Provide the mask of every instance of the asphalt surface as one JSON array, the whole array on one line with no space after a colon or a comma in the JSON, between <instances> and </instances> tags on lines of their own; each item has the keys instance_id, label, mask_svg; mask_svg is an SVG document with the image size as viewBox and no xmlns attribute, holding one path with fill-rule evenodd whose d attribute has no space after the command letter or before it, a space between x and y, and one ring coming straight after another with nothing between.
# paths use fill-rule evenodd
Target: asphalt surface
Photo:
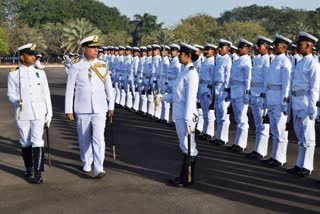
<instances>
[{"instance_id":1,"label":"asphalt surface","mask_svg":"<svg viewBox=\"0 0 320 214\"><path fill-rule=\"evenodd\" d=\"M307 178L300 178L286 173L285 169L294 166L297 153L297 144L292 137L288 149L288 162L283 168L277 169L267 168L258 161L249 160L245 157L245 153L235 154L228 151L223 147L214 146L202 140L198 140L199 155L197 159L196 178L196 185L191 188L177 188L167 185L167 180L177 174L180 168L181 154L178 145L178 140L174 128L143 117L135 113L116 108L113 125L114 137L116 145L117 160L113 161L110 140L110 126L107 127L107 142L105 168L107 176L100 180L93 179L91 174L87 175L82 172L79 157L75 122L66 121L64 112L65 74L63 68L47 68L46 72L49 80L53 105L54 116L50 131L52 167L46 165L43 185L33 185L23 178L23 163L18 142L18 136L13 119L13 113L12 108L6 96L6 84L8 69L0 69L0 214L19 213L27 214L48 213L78 213L104 213L115 214L156 213L199 214L234 213L320 213L320 185L315 182L320 179L320 152L317 146L315 157L315 172ZM250 129L249 136L248 152L252 150L254 139L254 130ZM231 143L235 134L235 128L232 124L230 133Z\"/></svg>"}]
</instances>

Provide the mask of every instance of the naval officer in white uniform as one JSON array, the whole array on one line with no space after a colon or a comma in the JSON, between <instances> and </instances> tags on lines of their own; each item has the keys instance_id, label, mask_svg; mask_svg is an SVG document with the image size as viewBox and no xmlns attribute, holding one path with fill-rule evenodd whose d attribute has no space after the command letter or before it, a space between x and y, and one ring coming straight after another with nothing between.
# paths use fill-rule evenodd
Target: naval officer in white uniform
<instances>
[{"instance_id":1,"label":"naval officer in white uniform","mask_svg":"<svg viewBox=\"0 0 320 214\"><path fill-rule=\"evenodd\" d=\"M292 84L291 91L294 129L298 139L299 149L298 156L295 167L288 171L302 176L310 175L313 170L315 143L315 122L317 111L316 103L319 98L320 67L320 66L317 60L312 57L312 50L318 39L309 33L303 32L298 33L298 51L303 57L296 63L292 76Z\"/></svg>"},{"instance_id":2,"label":"naval officer in white uniform","mask_svg":"<svg viewBox=\"0 0 320 214\"><path fill-rule=\"evenodd\" d=\"M8 90L7 95L14 108L16 126L18 130L20 138L19 142L22 148L22 154L26 170L26 176L30 178L32 177L32 168L34 172L34 183L39 184L43 182L41 173L44 169L44 156L43 152L44 142L42 137L45 124L48 128L50 126L52 115L52 107L49 88L45 72L36 68L35 67L35 49L36 45L32 43L17 48L20 56L21 65L17 68L10 71L8 78Z\"/></svg>"},{"instance_id":3,"label":"naval officer in white uniform","mask_svg":"<svg viewBox=\"0 0 320 214\"><path fill-rule=\"evenodd\" d=\"M73 64L69 72L66 91L65 102L65 112L68 120L74 120L73 113L76 113L78 137L80 148L80 155L83 166L83 171L90 172L91 170L92 162L94 165L94 177L99 178L103 177L106 174L103 168L103 166L105 155L105 144L104 135L106 116L107 111L109 117L113 117L114 103L114 99L115 97L109 71L106 63L97 59L99 42L98 44L98 36L90 36L83 39L81 42L84 57L77 63ZM73 96L75 96L75 99L73 103Z\"/></svg>"},{"instance_id":4,"label":"naval officer in white uniform","mask_svg":"<svg viewBox=\"0 0 320 214\"><path fill-rule=\"evenodd\" d=\"M185 65L181 71L178 75L176 80L174 86L172 94L168 94L163 97L163 101L171 102L173 105L173 119L175 120L175 124L181 150L184 155L183 160L182 169L180 173L180 176L170 180L171 184L177 187L181 187L191 185L194 183L194 171L196 159L194 158L198 155L198 151L196 147L195 136L194 134L195 130L197 114L197 96L199 80L199 76L192 62L197 60L198 56L195 53L198 49L190 45L181 42L180 47L180 52L179 59L181 64ZM191 142L190 151L191 157L188 158L188 130L191 131ZM191 174L191 181L188 181L188 160L190 160L192 176ZM156 105L160 102L156 97Z\"/></svg>"}]
</instances>

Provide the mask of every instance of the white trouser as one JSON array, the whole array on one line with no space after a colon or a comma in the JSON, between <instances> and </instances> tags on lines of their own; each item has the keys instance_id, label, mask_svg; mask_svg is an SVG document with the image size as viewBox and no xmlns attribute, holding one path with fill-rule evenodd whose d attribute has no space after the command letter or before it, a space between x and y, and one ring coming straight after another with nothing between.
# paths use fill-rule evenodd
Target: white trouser
<instances>
[{"instance_id":1,"label":"white trouser","mask_svg":"<svg viewBox=\"0 0 320 214\"><path fill-rule=\"evenodd\" d=\"M154 115L157 119L160 119L161 118L162 108L162 102L160 102L158 106L153 105L155 106L155 110Z\"/></svg>"},{"instance_id":2,"label":"white trouser","mask_svg":"<svg viewBox=\"0 0 320 214\"><path fill-rule=\"evenodd\" d=\"M103 166L105 155L105 144L104 133L105 129L106 113L101 113L99 114L77 114L77 126L78 138L80 149L80 157L84 168L90 171L92 163L94 163L94 175L96 175L103 171Z\"/></svg>"},{"instance_id":3,"label":"white trouser","mask_svg":"<svg viewBox=\"0 0 320 214\"><path fill-rule=\"evenodd\" d=\"M231 101L234 113L236 124L236 134L234 142L234 144L240 146L241 148L245 148L247 147L248 133L249 126L248 122L248 118L247 113L248 107L249 106L244 104L244 98L242 97L237 98L231 99Z\"/></svg>"},{"instance_id":4,"label":"white trouser","mask_svg":"<svg viewBox=\"0 0 320 214\"><path fill-rule=\"evenodd\" d=\"M251 100L251 108L256 130L256 138L255 143L254 150L264 157L267 156L268 149L269 131L269 124L264 124L263 121L263 116L264 111L261 107L260 99L257 97L253 97L252 95Z\"/></svg>"},{"instance_id":5,"label":"white trouser","mask_svg":"<svg viewBox=\"0 0 320 214\"><path fill-rule=\"evenodd\" d=\"M139 110L140 99L140 95L139 91L135 91L134 95L134 99L133 108L136 112L137 111Z\"/></svg>"},{"instance_id":6,"label":"white trouser","mask_svg":"<svg viewBox=\"0 0 320 214\"><path fill-rule=\"evenodd\" d=\"M170 103L166 102L167 101L162 101L162 102L161 118L159 119L165 120L167 122L169 121L170 109Z\"/></svg>"},{"instance_id":7,"label":"white trouser","mask_svg":"<svg viewBox=\"0 0 320 214\"><path fill-rule=\"evenodd\" d=\"M126 93L124 89L121 89L120 94L120 104L121 106L125 106L126 102Z\"/></svg>"},{"instance_id":8,"label":"white trouser","mask_svg":"<svg viewBox=\"0 0 320 214\"><path fill-rule=\"evenodd\" d=\"M153 93L149 94L147 96L147 104L148 102L147 109L147 113L152 116L153 116L155 112L154 111L155 107L154 102L154 98Z\"/></svg>"},{"instance_id":9,"label":"white trouser","mask_svg":"<svg viewBox=\"0 0 320 214\"><path fill-rule=\"evenodd\" d=\"M209 108L211 101L211 96L207 93L203 93L205 94L201 94L200 98L200 102L202 110L204 124L203 127L203 133L211 136L212 138L214 135L214 121L215 119L214 110L210 110L210 115L209 112Z\"/></svg>"},{"instance_id":10,"label":"white trouser","mask_svg":"<svg viewBox=\"0 0 320 214\"><path fill-rule=\"evenodd\" d=\"M271 157L276 160L283 164L286 163L287 150L288 140L288 132L284 129L286 129L287 116L282 113L281 109L281 105L268 105L267 107L268 111L268 115L270 120L270 129L272 136L272 152Z\"/></svg>"},{"instance_id":11,"label":"white trouser","mask_svg":"<svg viewBox=\"0 0 320 214\"><path fill-rule=\"evenodd\" d=\"M147 111L147 98L146 94L141 94L140 110L141 111L144 113L148 112Z\"/></svg>"},{"instance_id":12,"label":"white trouser","mask_svg":"<svg viewBox=\"0 0 320 214\"><path fill-rule=\"evenodd\" d=\"M197 127L196 129L200 132L202 133L203 131L204 122L203 117L203 113L201 108L198 108L198 120Z\"/></svg>"},{"instance_id":13,"label":"white trouser","mask_svg":"<svg viewBox=\"0 0 320 214\"><path fill-rule=\"evenodd\" d=\"M225 143L229 142L229 129L230 123L229 114L227 114L228 108L229 104L230 106L230 101L226 102L224 96L221 96L217 97L216 95L215 103L216 101L215 108L216 117L217 125L217 132L215 137L216 139L224 141Z\"/></svg>"},{"instance_id":14,"label":"white trouser","mask_svg":"<svg viewBox=\"0 0 320 214\"><path fill-rule=\"evenodd\" d=\"M116 94L115 103L119 104L120 102L120 95L121 97L120 90L120 86L119 81L116 81L115 84Z\"/></svg>"},{"instance_id":15,"label":"white trouser","mask_svg":"<svg viewBox=\"0 0 320 214\"><path fill-rule=\"evenodd\" d=\"M44 129L44 123L45 123L44 119L39 119L37 120L16 120L16 124L20 139L19 138L19 142L23 148L31 146L34 147L44 147L43 135Z\"/></svg>"},{"instance_id":16,"label":"white trouser","mask_svg":"<svg viewBox=\"0 0 320 214\"><path fill-rule=\"evenodd\" d=\"M314 155L315 145L315 120L310 120L308 116L308 114L305 110L299 111L301 112L294 111L293 114L294 129L297 137L298 139L299 147L299 151L296 165L301 168L305 168L311 171L313 170Z\"/></svg>"},{"instance_id":17,"label":"white trouser","mask_svg":"<svg viewBox=\"0 0 320 214\"><path fill-rule=\"evenodd\" d=\"M179 144L180 148L184 154L188 154L188 138L187 125L184 119L176 119L175 122L176 129L179 141ZM198 152L197 148L196 147L195 136L194 132L196 123L192 123L192 127L191 128L192 132L191 137L191 148L190 146L191 152L191 156L197 156Z\"/></svg>"}]
</instances>

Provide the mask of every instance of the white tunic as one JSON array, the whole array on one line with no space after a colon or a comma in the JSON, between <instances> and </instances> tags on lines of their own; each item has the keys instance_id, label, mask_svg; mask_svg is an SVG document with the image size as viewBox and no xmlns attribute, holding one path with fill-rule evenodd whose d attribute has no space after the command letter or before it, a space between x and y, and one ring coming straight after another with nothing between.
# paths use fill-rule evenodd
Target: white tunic
<instances>
[{"instance_id":1,"label":"white tunic","mask_svg":"<svg viewBox=\"0 0 320 214\"><path fill-rule=\"evenodd\" d=\"M109 72L105 77L105 84L102 81L90 67L91 66L95 66L103 76L108 72L106 68L106 63L97 59L90 61L84 58L82 58L79 62L72 65L69 72L66 91L65 102L65 113L73 113L73 96L75 96L74 105L74 113L104 113L109 110L114 110L114 92L112 87L112 83ZM89 77L89 73L91 73L91 78Z\"/></svg>"},{"instance_id":2,"label":"white tunic","mask_svg":"<svg viewBox=\"0 0 320 214\"><path fill-rule=\"evenodd\" d=\"M48 117L52 117L52 107L49 88L46 75L43 70L39 70L32 66L27 67L21 64L18 69L10 72L8 78L8 90L7 94L10 101L16 108L15 111L15 117L17 120L18 112L20 111L19 104L19 99L21 98L23 103L22 108L20 120L32 120L45 119L46 115ZM21 97L19 96L21 92Z\"/></svg>"}]
</instances>

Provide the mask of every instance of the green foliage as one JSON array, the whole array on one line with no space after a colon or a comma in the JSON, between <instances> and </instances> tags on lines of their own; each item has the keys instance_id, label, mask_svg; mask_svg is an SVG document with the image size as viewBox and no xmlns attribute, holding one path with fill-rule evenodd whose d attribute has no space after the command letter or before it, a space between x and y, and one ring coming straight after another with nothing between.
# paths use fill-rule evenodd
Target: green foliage
<instances>
[{"instance_id":1,"label":"green foliage","mask_svg":"<svg viewBox=\"0 0 320 214\"><path fill-rule=\"evenodd\" d=\"M101 32L98 28L94 27L92 23L86 19L84 18L80 18L82 19L77 19L73 21L68 22L64 28L63 29L62 38L63 36L63 41L61 47L62 48L67 52L79 52L80 48L80 41L86 37L92 35L101 35Z\"/></svg>"},{"instance_id":2,"label":"green foliage","mask_svg":"<svg viewBox=\"0 0 320 214\"><path fill-rule=\"evenodd\" d=\"M7 54L9 53L8 38L8 34L5 28L0 27L0 54Z\"/></svg>"},{"instance_id":3,"label":"green foliage","mask_svg":"<svg viewBox=\"0 0 320 214\"><path fill-rule=\"evenodd\" d=\"M147 13L142 14L144 15L140 15L138 14L134 15L134 21L133 19L130 23L130 32L132 36L133 40L133 45L140 45L142 41L140 40L144 37L151 36L151 33L160 30L163 24L164 23L157 23L157 17L149 14Z\"/></svg>"},{"instance_id":4,"label":"green foliage","mask_svg":"<svg viewBox=\"0 0 320 214\"><path fill-rule=\"evenodd\" d=\"M216 32L218 28L218 24L215 18L205 14L198 14L200 15L193 16L181 21L181 24L177 25L173 31L173 35L174 34L176 39L182 41L190 43L190 42L195 43L200 43L200 44L214 40L216 36Z\"/></svg>"},{"instance_id":5,"label":"green foliage","mask_svg":"<svg viewBox=\"0 0 320 214\"><path fill-rule=\"evenodd\" d=\"M237 43L241 37L253 42L256 40L256 36L259 35L263 35L268 36L268 34L265 30L258 22L252 21L238 22L240 21L234 21L230 22L226 22L221 26L219 31L217 33L218 38L224 38L229 40L235 44L237 44Z\"/></svg>"},{"instance_id":6,"label":"green foliage","mask_svg":"<svg viewBox=\"0 0 320 214\"><path fill-rule=\"evenodd\" d=\"M105 45L111 45L115 46L119 45L123 45L132 43L132 38L130 34L126 31L114 31L116 32L111 32L102 36L102 40L103 40Z\"/></svg>"},{"instance_id":7,"label":"green foliage","mask_svg":"<svg viewBox=\"0 0 320 214\"><path fill-rule=\"evenodd\" d=\"M83 17L87 19L92 23L98 27L101 31L105 33L117 30L123 30L127 29L128 21L127 17L121 16L119 11L115 8L110 8L103 4L103 3L92 0L47 0L18 0L18 19L22 22L26 23L32 27L42 25L48 23L64 23L69 20Z\"/></svg>"}]
</instances>

